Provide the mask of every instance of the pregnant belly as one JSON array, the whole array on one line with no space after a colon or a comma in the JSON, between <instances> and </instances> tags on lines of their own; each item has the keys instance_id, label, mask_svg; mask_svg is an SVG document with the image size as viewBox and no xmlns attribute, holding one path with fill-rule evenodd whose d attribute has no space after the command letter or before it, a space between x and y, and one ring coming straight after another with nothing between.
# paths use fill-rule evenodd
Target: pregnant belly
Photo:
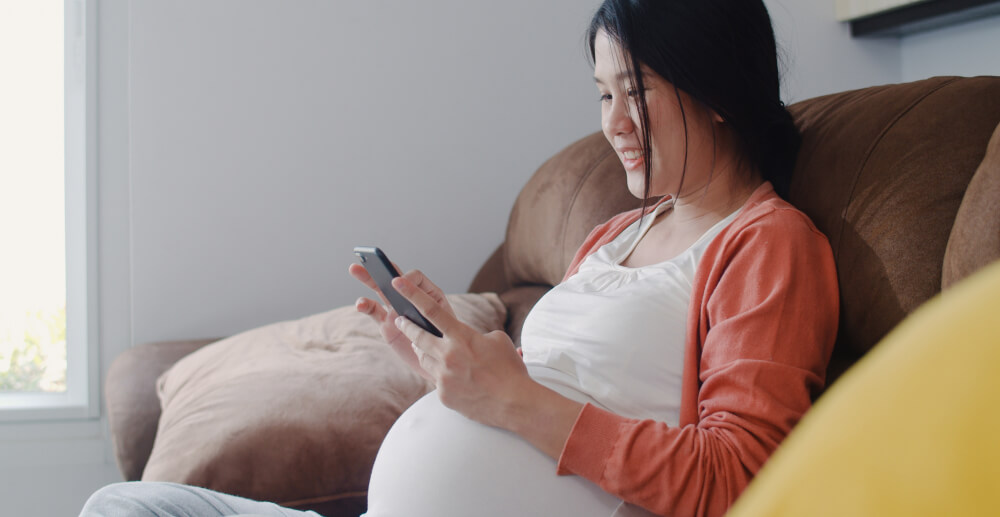
<instances>
[{"instance_id":1,"label":"pregnant belly","mask_svg":"<svg viewBox=\"0 0 1000 517\"><path fill-rule=\"evenodd\" d=\"M577 476L556 476L556 462L513 433L477 423L444 406L434 391L419 400L398 419L387 435L378 453L370 479L368 517L447 517L533 515L549 517L563 515L605 517L611 516L622 501L601 490L597 485ZM563 389L550 386L566 395Z\"/></svg>"}]
</instances>

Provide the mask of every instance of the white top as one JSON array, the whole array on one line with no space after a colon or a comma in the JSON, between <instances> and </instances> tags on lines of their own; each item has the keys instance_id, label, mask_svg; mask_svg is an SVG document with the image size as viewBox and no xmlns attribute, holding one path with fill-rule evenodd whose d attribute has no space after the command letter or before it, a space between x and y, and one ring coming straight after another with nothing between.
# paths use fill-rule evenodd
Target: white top
<instances>
[{"instance_id":1,"label":"white top","mask_svg":"<svg viewBox=\"0 0 1000 517\"><path fill-rule=\"evenodd\" d=\"M693 281L698 263L710 241L736 217L735 212L712 227L684 252L665 262L634 268L621 265L652 225L656 217L673 206L669 201L658 205L651 214L627 227L621 234L585 259L576 274L552 289L537 302L525 321L521 337L523 355L526 364L546 367L556 371L551 380L568 384L593 398L598 406L623 416L661 421L671 425L678 425L687 319Z\"/></svg>"},{"instance_id":2,"label":"white top","mask_svg":"<svg viewBox=\"0 0 1000 517\"><path fill-rule=\"evenodd\" d=\"M522 347L529 374L538 382L575 401L596 404L622 415L676 423L679 404L686 314L695 267L709 241L735 217L735 213L713 227L683 254L663 263L632 269L620 265L655 219L647 216L633 225L582 263L580 272L547 293L531 310L522 332ZM378 452L369 485L367 517L469 517L545 516L604 517L623 515L629 506L580 476L557 476L555 461L512 432L477 423L444 406L435 392L430 392L404 412L389 431ZM667 202L656 206L656 215L672 206Z\"/></svg>"}]
</instances>

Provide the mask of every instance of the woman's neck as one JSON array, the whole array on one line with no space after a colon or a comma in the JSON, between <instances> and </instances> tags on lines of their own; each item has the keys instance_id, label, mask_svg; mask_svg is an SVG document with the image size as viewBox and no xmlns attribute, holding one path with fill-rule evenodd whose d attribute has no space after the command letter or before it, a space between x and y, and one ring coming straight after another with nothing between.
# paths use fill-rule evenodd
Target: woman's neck
<instances>
[{"instance_id":1,"label":"woman's neck","mask_svg":"<svg viewBox=\"0 0 1000 517\"><path fill-rule=\"evenodd\" d=\"M684 225L701 220L720 220L740 208L752 194L763 182L758 174L749 174L745 171L738 171L736 165L730 162L729 166L718 169L700 185L682 185L682 191L674 200L672 212L673 223Z\"/></svg>"}]
</instances>

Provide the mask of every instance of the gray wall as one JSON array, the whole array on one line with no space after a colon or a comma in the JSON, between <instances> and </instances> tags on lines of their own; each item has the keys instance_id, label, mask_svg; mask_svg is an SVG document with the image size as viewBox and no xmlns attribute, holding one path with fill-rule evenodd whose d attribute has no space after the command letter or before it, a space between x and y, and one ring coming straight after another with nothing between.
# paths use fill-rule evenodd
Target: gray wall
<instances>
[{"instance_id":1,"label":"gray wall","mask_svg":"<svg viewBox=\"0 0 1000 517\"><path fill-rule=\"evenodd\" d=\"M849 25L835 21L833 0L765 0L775 29L777 43L782 51L785 70L784 96L787 103L835 92L875 85L900 82L900 47L897 39L851 39Z\"/></svg>"},{"instance_id":2,"label":"gray wall","mask_svg":"<svg viewBox=\"0 0 1000 517\"><path fill-rule=\"evenodd\" d=\"M135 342L223 335L272 321L295 318L349 303L366 291L345 274L355 245L379 245L405 268L422 268L448 292L463 292L477 269L502 240L508 212L522 184L549 155L598 127L599 111L581 39L593 5L579 0L479 2L461 0L341 2L302 0L294 2L226 0L211 1L134 2L131 17L131 130L133 317Z\"/></svg>"},{"instance_id":3,"label":"gray wall","mask_svg":"<svg viewBox=\"0 0 1000 517\"><path fill-rule=\"evenodd\" d=\"M934 76L947 75L973 76L980 75L1000 75L1000 16L994 16L907 36L901 39L902 81L910 81Z\"/></svg>"}]
</instances>

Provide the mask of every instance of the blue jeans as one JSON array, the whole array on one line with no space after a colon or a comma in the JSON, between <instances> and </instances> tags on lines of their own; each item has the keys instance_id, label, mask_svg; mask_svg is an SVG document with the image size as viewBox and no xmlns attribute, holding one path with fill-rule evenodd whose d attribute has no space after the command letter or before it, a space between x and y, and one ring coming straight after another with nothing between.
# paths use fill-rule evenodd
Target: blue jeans
<instances>
[{"instance_id":1,"label":"blue jeans","mask_svg":"<svg viewBox=\"0 0 1000 517\"><path fill-rule=\"evenodd\" d=\"M87 501L79 517L206 517L243 515L285 517L322 517L314 512L307 512L285 508L272 503L256 501L197 487L168 482L125 482L108 485L94 493Z\"/></svg>"}]
</instances>

